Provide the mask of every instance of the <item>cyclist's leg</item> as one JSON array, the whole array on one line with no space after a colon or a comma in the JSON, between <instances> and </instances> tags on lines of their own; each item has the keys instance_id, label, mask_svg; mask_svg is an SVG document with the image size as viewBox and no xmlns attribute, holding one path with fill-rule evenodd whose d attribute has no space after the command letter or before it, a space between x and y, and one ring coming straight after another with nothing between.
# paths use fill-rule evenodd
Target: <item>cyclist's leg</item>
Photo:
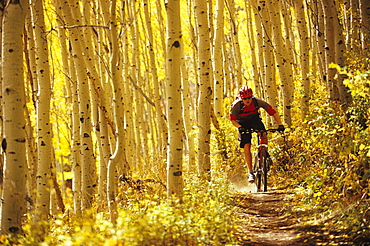
<instances>
[{"instance_id":1,"label":"cyclist's leg","mask_svg":"<svg viewBox=\"0 0 370 246\"><path fill-rule=\"evenodd\" d=\"M247 166L249 172L248 179L249 182L254 182L254 178L252 162L251 145L251 139L252 137L250 133L248 134L244 134L240 136L240 147L243 148L244 152L244 156L245 162Z\"/></svg>"},{"instance_id":2,"label":"cyclist's leg","mask_svg":"<svg viewBox=\"0 0 370 246\"><path fill-rule=\"evenodd\" d=\"M252 161L251 147L251 143L248 143L244 145L244 153L245 161L247 165L249 172L250 173L252 173L253 172Z\"/></svg>"}]
</instances>

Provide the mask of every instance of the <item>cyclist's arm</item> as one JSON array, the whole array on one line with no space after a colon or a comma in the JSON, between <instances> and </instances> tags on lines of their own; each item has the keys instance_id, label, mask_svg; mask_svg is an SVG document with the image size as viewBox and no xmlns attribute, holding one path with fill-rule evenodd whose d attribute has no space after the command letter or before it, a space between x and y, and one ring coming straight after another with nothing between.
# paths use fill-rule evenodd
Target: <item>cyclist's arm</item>
<instances>
[{"instance_id":1,"label":"cyclist's arm","mask_svg":"<svg viewBox=\"0 0 370 246\"><path fill-rule=\"evenodd\" d=\"M258 105L260 105L260 107L264 108L268 114L274 118L278 125L283 125L279 115L277 111L270 105L266 102L260 99L256 99L258 100Z\"/></svg>"},{"instance_id":2,"label":"cyclist's arm","mask_svg":"<svg viewBox=\"0 0 370 246\"><path fill-rule=\"evenodd\" d=\"M242 127L241 124L240 124L235 120L231 120L231 121L234 126L238 128Z\"/></svg>"},{"instance_id":3,"label":"cyclist's arm","mask_svg":"<svg viewBox=\"0 0 370 246\"><path fill-rule=\"evenodd\" d=\"M283 125L279 115L276 111L272 116L273 116L278 125Z\"/></svg>"},{"instance_id":4,"label":"cyclist's arm","mask_svg":"<svg viewBox=\"0 0 370 246\"><path fill-rule=\"evenodd\" d=\"M238 117L237 115L239 114L240 110L240 102L241 104L240 100L238 100L233 103L232 108L230 114L230 120L234 126L238 128L243 126L237 121Z\"/></svg>"}]
</instances>

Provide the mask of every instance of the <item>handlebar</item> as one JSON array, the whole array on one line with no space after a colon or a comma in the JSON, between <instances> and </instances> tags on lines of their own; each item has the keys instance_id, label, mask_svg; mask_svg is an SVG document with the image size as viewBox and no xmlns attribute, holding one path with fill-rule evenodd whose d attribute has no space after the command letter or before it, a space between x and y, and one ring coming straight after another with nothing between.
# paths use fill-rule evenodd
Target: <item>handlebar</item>
<instances>
[{"instance_id":1,"label":"handlebar","mask_svg":"<svg viewBox=\"0 0 370 246\"><path fill-rule=\"evenodd\" d=\"M243 134L256 133L271 132L278 132L278 131L282 133L284 132L282 131L277 130L279 129L268 129L264 130L252 129L245 129L245 131L239 133Z\"/></svg>"}]
</instances>

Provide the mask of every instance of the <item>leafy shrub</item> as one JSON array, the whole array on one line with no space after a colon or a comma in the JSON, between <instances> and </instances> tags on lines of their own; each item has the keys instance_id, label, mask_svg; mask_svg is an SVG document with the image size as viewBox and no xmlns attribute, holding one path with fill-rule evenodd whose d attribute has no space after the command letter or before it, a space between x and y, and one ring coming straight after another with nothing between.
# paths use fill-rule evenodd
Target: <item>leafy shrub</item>
<instances>
[{"instance_id":1,"label":"leafy shrub","mask_svg":"<svg viewBox=\"0 0 370 246\"><path fill-rule=\"evenodd\" d=\"M96 213L96 208L88 211L81 217L66 214L50 221L50 233L46 235L43 243L37 242L37 237L30 224L25 225L26 236L18 238L1 238L2 243L11 241L13 245L131 245L231 245L237 240L234 236L236 229L237 217L233 209L230 198L227 184L220 179L209 182L195 178L187 180L182 201L174 199L170 201L159 195L143 194L137 199L132 199L123 203L118 212L118 219L116 223L111 223L106 212Z\"/></svg>"},{"instance_id":2,"label":"leafy shrub","mask_svg":"<svg viewBox=\"0 0 370 246\"><path fill-rule=\"evenodd\" d=\"M370 215L370 185L370 168L369 164L370 152L370 130L368 126L370 122L370 100L368 86L368 75L348 75L347 85L352 89L353 104L346 112L342 112L339 106L333 109L331 105L322 103L319 98L312 99L312 110L304 123L297 122L297 127L289 135L289 147L283 156L281 147L272 148L273 156L282 156L277 162L294 163L283 168L275 168L276 182L280 182L280 185L288 185L295 189L297 197L295 207L299 209L306 207L317 212L314 216L331 218L337 221L336 226L342 229L346 229L355 237L368 237L370 233L369 225Z\"/></svg>"}]
</instances>

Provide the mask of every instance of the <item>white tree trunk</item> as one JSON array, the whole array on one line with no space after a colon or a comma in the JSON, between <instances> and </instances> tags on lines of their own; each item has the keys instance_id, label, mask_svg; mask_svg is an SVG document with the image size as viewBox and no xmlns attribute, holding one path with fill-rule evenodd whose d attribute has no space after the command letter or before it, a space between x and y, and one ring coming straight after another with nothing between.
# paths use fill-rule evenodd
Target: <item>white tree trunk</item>
<instances>
[{"instance_id":1,"label":"white tree trunk","mask_svg":"<svg viewBox=\"0 0 370 246\"><path fill-rule=\"evenodd\" d=\"M173 195L180 198L182 194L182 170L183 138L184 129L183 128L181 94L181 65L182 59L181 55L182 37L180 17L180 0L168 0L166 5L167 17L167 53L166 68L167 110L167 115L169 127L169 144L167 158L167 193L169 198Z\"/></svg>"},{"instance_id":2,"label":"white tree trunk","mask_svg":"<svg viewBox=\"0 0 370 246\"><path fill-rule=\"evenodd\" d=\"M95 170L95 161L92 143L92 130L91 107L91 103L90 92L87 68L84 59L84 53L82 48L84 38L80 29L76 28L70 29L71 36L72 50L76 67L76 71L78 80L77 89L78 87L79 105L80 133L81 172L82 209L87 209L91 207L94 198ZM74 23L74 20L81 20L80 15L80 8L79 4L69 3L69 9L72 13L66 21L71 27ZM65 11L68 8L64 8Z\"/></svg>"},{"instance_id":3,"label":"white tree trunk","mask_svg":"<svg viewBox=\"0 0 370 246\"><path fill-rule=\"evenodd\" d=\"M3 151L0 150L0 189L3 190L3 177L4 159L4 155ZM2 92L2 74L3 70L1 65L0 68L0 115L3 115L2 100L3 97ZM3 28L2 24L0 24L0 62L2 59L2 36ZM3 21L4 7L4 3L2 0L0 3L0 23L4 22ZM1 117L0 122L0 137L4 136L3 135L3 120Z\"/></svg>"},{"instance_id":4,"label":"white tree trunk","mask_svg":"<svg viewBox=\"0 0 370 246\"><path fill-rule=\"evenodd\" d=\"M111 27L112 51L112 55L110 63L111 67L113 87L114 87L114 107L113 109L116 126L116 130L115 134L116 136L115 151L109 160L108 165L108 172L107 189L108 203L111 219L113 223L116 219L116 214L115 187L118 180L117 168L117 164L121 161L125 154L124 149L125 144L124 127L124 117L122 79L120 70L122 69L118 64L118 42L116 24L116 17L115 13L116 1L113 0L111 10Z\"/></svg>"},{"instance_id":5,"label":"white tree trunk","mask_svg":"<svg viewBox=\"0 0 370 246\"><path fill-rule=\"evenodd\" d=\"M198 34L198 71L200 80L199 81L199 90L198 115L199 137L198 163L200 175L205 177L210 171L210 136L211 132L210 125L210 119L212 92L212 88L210 83L211 73L211 66L210 59L211 61L210 48L210 31L208 21L207 1L201 0L195 0L195 12Z\"/></svg>"},{"instance_id":6,"label":"white tree trunk","mask_svg":"<svg viewBox=\"0 0 370 246\"><path fill-rule=\"evenodd\" d=\"M45 220L49 214L50 206L51 173L52 163L52 129L50 121L50 108L51 90L49 61L48 47L44 19L42 0L35 0L32 5L31 9L34 31L36 54L36 77L38 85L37 98L37 140L38 160L38 164L36 180L37 187L35 215L35 220Z\"/></svg>"},{"instance_id":7,"label":"white tree trunk","mask_svg":"<svg viewBox=\"0 0 370 246\"><path fill-rule=\"evenodd\" d=\"M263 31L264 29L263 36L263 48L262 48L264 55L264 62L266 70L266 77L264 87L264 95L266 98L268 103L275 109L277 105L276 101L277 99L276 76L275 57L274 55L272 35L271 10L266 6L264 1L261 1L259 6L261 7L262 17ZM269 126L271 122L271 117L266 117L267 123Z\"/></svg>"},{"instance_id":8,"label":"white tree trunk","mask_svg":"<svg viewBox=\"0 0 370 246\"><path fill-rule=\"evenodd\" d=\"M1 233L22 233L22 219L26 209L26 184L27 176L25 123L24 108L26 107L23 71L23 51L22 38L24 30L24 12L28 7L28 2L23 0L8 3L4 10L2 54L3 78L2 91L3 99L4 138L2 142L3 150L5 153L4 178L4 188L2 192L1 213Z\"/></svg>"},{"instance_id":9,"label":"white tree trunk","mask_svg":"<svg viewBox=\"0 0 370 246\"><path fill-rule=\"evenodd\" d=\"M75 215L80 215L82 212L82 193L81 186L82 182L81 181L82 177L81 174L82 170L81 169L80 140L81 140L80 133L80 126L79 115L73 112L78 112L79 108L78 99L77 78L77 74L76 74L74 61L71 58L71 81L70 86L72 90L72 113L71 117L72 127L71 133L72 141L71 155L72 169L73 178L72 183L74 211ZM72 58L72 54L69 56Z\"/></svg>"},{"instance_id":10,"label":"white tree trunk","mask_svg":"<svg viewBox=\"0 0 370 246\"><path fill-rule=\"evenodd\" d=\"M152 75L154 91L153 90L154 97L153 99L155 104L155 108L156 118L158 126L159 138L158 140L159 144L159 152L162 157L166 153L168 133L167 124L166 126L165 116L162 111L161 106L161 98L158 79L156 61L154 46L153 44L155 40L153 37L153 33L151 19L149 12L148 0L144 0L144 4L145 18L147 24L149 41L148 46L150 62L150 70Z\"/></svg>"},{"instance_id":11,"label":"white tree trunk","mask_svg":"<svg viewBox=\"0 0 370 246\"><path fill-rule=\"evenodd\" d=\"M302 90L301 107L301 117L304 119L309 111L310 91L310 79L309 75L310 71L310 66L309 53L310 49L308 32L308 28L306 18L305 10L307 7L304 0L302 0L295 4L295 8L297 19L298 25L297 25L300 37L299 41L300 47L299 53L301 73L302 79L302 87L301 92Z\"/></svg>"},{"instance_id":12,"label":"white tree trunk","mask_svg":"<svg viewBox=\"0 0 370 246\"><path fill-rule=\"evenodd\" d=\"M224 117L223 93L224 81L223 62L224 58L223 59L222 47L224 40L224 9L225 7L224 0L217 0L216 5L216 23L215 38L213 46L213 61L214 69L213 67L214 75L214 109L216 117Z\"/></svg>"},{"instance_id":13,"label":"white tree trunk","mask_svg":"<svg viewBox=\"0 0 370 246\"><path fill-rule=\"evenodd\" d=\"M282 26L283 28L282 18L280 15L280 10L281 4L274 2L268 2L269 8L273 10L273 14L270 19L273 23L273 33L275 44L275 50L276 58L280 76L280 83L282 91L283 103L283 118L285 123L289 128L291 125L291 108L293 101L293 78L292 61L288 60L290 50L288 50L284 42L282 35Z\"/></svg>"},{"instance_id":14,"label":"white tree trunk","mask_svg":"<svg viewBox=\"0 0 370 246\"><path fill-rule=\"evenodd\" d=\"M231 28L230 32L232 44L232 52L233 50L232 58L234 63L235 69L233 72L233 75L238 89L239 88L246 84L243 78L242 63L242 55L240 50L239 37L239 25L237 16L235 13L235 1L233 0L226 0L226 4L227 4L230 16L230 24Z\"/></svg>"}]
</instances>

